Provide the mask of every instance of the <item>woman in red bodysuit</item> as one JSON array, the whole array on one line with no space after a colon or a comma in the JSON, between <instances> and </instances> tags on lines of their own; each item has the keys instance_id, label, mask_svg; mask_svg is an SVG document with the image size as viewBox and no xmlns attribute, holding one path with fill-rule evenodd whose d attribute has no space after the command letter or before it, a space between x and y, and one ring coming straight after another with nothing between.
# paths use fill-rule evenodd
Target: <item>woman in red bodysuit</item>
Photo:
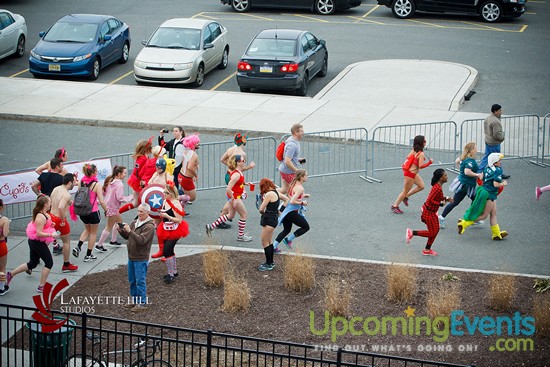
<instances>
[{"instance_id":1,"label":"woman in red bodysuit","mask_svg":"<svg viewBox=\"0 0 550 367\"><path fill-rule=\"evenodd\" d=\"M395 202L391 207L391 211L397 214L403 214L403 211L399 208L399 204L402 202L408 207L408 201L411 196L424 189L424 183L420 175L418 174L420 170L427 167L433 163L432 159L425 163L426 158L423 151L426 144L425 136L419 135L414 138L413 148L402 166L404 177L404 187L402 192L398 196ZM416 187L412 188L414 184Z\"/></svg>"},{"instance_id":2,"label":"woman in red bodysuit","mask_svg":"<svg viewBox=\"0 0 550 367\"><path fill-rule=\"evenodd\" d=\"M406 241L408 245L413 237L414 236L419 236L428 238L425 248L422 252L423 256L437 256L437 252L431 249L432 246L436 238L440 228L438 216L438 209L446 203L453 202L452 198L444 196L442 188L443 184L448 181L448 176L444 169L436 169L431 180L432 188L422 208L421 221L427 225L427 230L412 230L408 228L406 231Z\"/></svg>"},{"instance_id":3,"label":"woman in red bodysuit","mask_svg":"<svg viewBox=\"0 0 550 367\"><path fill-rule=\"evenodd\" d=\"M245 235L244 231L246 226L247 212L242 199L246 198L246 194L244 191L245 182L244 176L242 172L246 162L244 157L240 155L234 155L228 162L228 167L230 171L230 179L226 189L226 196L228 201L232 201L229 207L229 213L226 215L221 215L214 223L206 225L206 234L210 236L213 229L232 218L238 213L240 218L238 224L238 234L237 241L242 242L248 242L253 239L249 236Z\"/></svg>"},{"instance_id":4,"label":"woman in red bodysuit","mask_svg":"<svg viewBox=\"0 0 550 367\"><path fill-rule=\"evenodd\" d=\"M148 156L152 151L152 136L148 141L144 140L140 140L137 144L134 153L132 157L135 161L134 169L127 181L128 185L133 189L133 201L121 207L119 211L121 214L136 207L139 202L139 194L143 187L148 183L143 180L144 168L148 160Z\"/></svg>"}]
</instances>

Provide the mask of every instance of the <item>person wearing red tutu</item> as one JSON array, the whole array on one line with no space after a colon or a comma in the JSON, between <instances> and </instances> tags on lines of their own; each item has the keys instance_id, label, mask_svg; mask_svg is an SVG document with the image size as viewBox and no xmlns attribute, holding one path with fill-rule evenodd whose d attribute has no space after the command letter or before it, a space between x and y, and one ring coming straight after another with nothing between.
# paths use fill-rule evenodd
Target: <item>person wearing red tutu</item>
<instances>
[{"instance_id":1,"label":"person wearing red tutu","mask_svg":"<svg viewBox=\"0 0 550 367\"><path fill-rule=\"evenodd\" d=\"M148 159L148 155L152 153L152 136L148 141L144 140L140 140L135 147L135 151L132 157L135 161L134 169L127 181L128 185L133 189L133 201L121 207L119 211L121 214L136 207L139 202L139 194L143 187L146 185L149 178L145 182L143 177L144 173L144 169Z\"/></svg>"},{"instance_id":2,"label":"person wearing red tutu","mask_svg":"<svg viewBox=\"0 0 550 367\"><path fill-rule=\"evenodd\" d=\"M164 199L163 206L160 212L160 216L163 222L157 228L157 235L160 248L163 248L163 254L166 259L167 273L164 277L164 283L171 284L178 275L175 252L174 254L174 248L178 240L187 236L189 232L187 221L183 220L185 213L181 204L178 199L178 193L173 181L167 183L164 192Z\"/></svg>"}]
</instances>

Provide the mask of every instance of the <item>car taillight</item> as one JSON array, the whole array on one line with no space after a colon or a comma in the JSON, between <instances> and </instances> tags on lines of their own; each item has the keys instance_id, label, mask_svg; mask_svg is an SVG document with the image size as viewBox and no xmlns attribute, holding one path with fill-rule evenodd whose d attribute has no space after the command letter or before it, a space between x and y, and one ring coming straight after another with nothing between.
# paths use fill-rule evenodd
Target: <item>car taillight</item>
<instances>
[{"instance_id":1,"label":"car taillight","mask_svg":"<svg viewBox=\"0 0 550 367\"><path fill-rule=\"evenodd\" d=\"M248 71L252 70L252 66L248 63L243 61L239 61L238 64L238 70L244 71Z\"/></svg>"},{"instance_id":2,"label":"car taillight","mask_svg":"<svg viewBox=\"0 0 550 367\"><path fill-rule=\"evenodd\" d=\"M280 67L280 71L283 72L297 72L298 70L299 65L297 64L291 63L293 64L286 64Z\"/></svg>"}]
</instances>

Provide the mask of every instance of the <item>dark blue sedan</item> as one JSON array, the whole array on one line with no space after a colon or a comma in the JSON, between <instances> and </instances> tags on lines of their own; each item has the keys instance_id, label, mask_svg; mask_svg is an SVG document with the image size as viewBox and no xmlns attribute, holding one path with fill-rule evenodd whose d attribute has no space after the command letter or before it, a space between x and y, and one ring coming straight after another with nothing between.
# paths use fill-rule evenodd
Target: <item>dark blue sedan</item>
<instances>
[{"instance_id":1,"label":"dark blue sedan","mask_svg":"<svg viewBox=\"0 0 550 367\"><path fill-rule=\"evenodd\" d=\"M111 16L86 14L74 14L65 16L58 21L46 32L40 32L41 39L30 54L29 63L30 72L35 76L66 76L87 77L92 80L96 80L103 68L115 62L123 64L128 61L131 40L129 26L121 21Z\"/></svg>"},{"instance_id":2,"label":"dark blue sedan","mask_svg":"<svg viewBox=\"0 0 550 367\"><path fill-rule=\"evenodd\" d=\"M316 37L310 32L298 30L280 29L269 29L259 33L252 41L238 63L237 80L241 92L249 92L251 88L283 90L294 90L298 96L306 96L308 81L317 75L323 77L327 75L328 63L328 53L325 41Z\"/></svg>"}]
</instances>

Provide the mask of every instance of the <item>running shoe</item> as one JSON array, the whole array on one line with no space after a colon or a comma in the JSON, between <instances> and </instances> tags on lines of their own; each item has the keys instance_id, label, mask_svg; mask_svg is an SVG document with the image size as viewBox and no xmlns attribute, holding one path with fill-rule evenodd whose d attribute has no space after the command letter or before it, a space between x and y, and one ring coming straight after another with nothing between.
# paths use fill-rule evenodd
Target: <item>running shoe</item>
<instances>
[{"instance_id":1,"label":"running shoe","mask_svg":"<svg viewBox=\"0 0 550 367\"><path fill-rule=\"evenodd\" d=\"M164 283L166 284L170 284L174 281L175 277L173 275L167 274L164 278Z\"/></svg>"},{"instance_id":2,"label":"running shoe","mask_svg":"<svg viewBox=\"0 0 550 367\"><path fill-rule=\"evenodd\" d=\"M230 229L231 227L231 225L224 222L217 226L218 229Z\"/></svg>"},{"instance_id":3,"label":"running shoe","mask_svg":"<svg viewBox=\"0 0 550 367\"><path fill-rule=\"evenodd\" d=\"M110 241L108 245L112 247L120 247L122 244L117 241Z\"/></svg>"},{"instance_id":4,"label":"running shoe","mask_svg":"<svg viewBox=\"0 0 550 367\"><path fill-rule=\"evenodd\" d=\"M396 214L403 214L404 212L397 206L391 206L391 211Z\"/></svg>"},{"instance_id":5,"label":"running shoe","mask_svg":"<svg viewBox=\"0 0 550 367\"><path fill-rule=\"evenodd\" d=\"M44 289L44 286L43 285L39 285L37 288L37 292L42 293L43 293Z\"/></svg>"},{"instance_id":6,"label":"running shoe","mask_svg":"<svg viewBox=\"0 0 550 367\"><path fill-rule=\"evenodd\" d=\"M87 255L85 256L83 261L85 262L89 262L97 259L97 257L95 255L91 254L92 255Z\"/></svg>"},{"instance_id":7,"label":"running shoe","mask_svg":"<svg viewBox=\"0 0 550 367\"><path fill-rule=\"evenodd\" d=\"M445 222L446 218L440 215L438 216L439 220L440 228L444 229L445 227Z\"/></svg>"},{"instance_id":8,"label":"running shoe","mask_svg":"<svg viewBox=\"0 0 550 367\"><path fill-rule=\"evenodd\" d=\"M207 224L206 225L206 233L208 237L212 237L212 231L213 229L211 225Z\"/></svg>"},{"instance_id":9,"label":"running shoe","mask_svg":"<svg viewBox=\"0 0 550 367\"><path fill-rule=\"evenodd\" d=\"M275 267L275 263L267 264L269 263L262 263L258 268L258 270L263 272L264 271L270 271L274 269Z\"/></svg>"},{"instance_id":10,"label":"running shoe","mask_svg":"<svg viewBox=\"0 0 550 367\"><path fill-rule=\"evenodd\" d=\"M403 200L403 204L408 207L409 205L409 198L407 197L406 196Z\"/></svg>"},{"instance_id":11,"label":"running shoe","mask_svg":"<svg viewBox=\"0 0 550 367\"><path fill-rule=\"evenodd\" d=\"M104 253L108 251L105 247L96 245L95 247L95 251L102 253Z\"/></svg>"},{"instance_id":12,"label":"running shoe","mask_svg":"<svg viewBox=\"0 0 550 367\"><path fill-rule=\"evenodd\" d=\"M274 247L274 252L275 254L279 254L283 251L279 249L280 248Z\"/></svg>"},{"instance_id":13,"label":"running shoe","mask_svg":"<svg viewBox=\"0 0 550 367\"><path fill-rule=\"evenodd\" d=\"M73 247L72 253L74 257L78 258L80 254L81 250L78 246L74 248Z\"/></svg>"},{"instance_id":14,"label":"running shoe","mask_svg":"<svg viewBox=\"0 0 550 367\"><path fill-rule=\"evenodd\" d=\"M427 256L436 256L439 254L435 251L430 249L430 250L425 249L422 251L422 255Z\"/></svg>"},{"instance_id":15,"label":"running shoe","mask_svg":"<svg viewBox=\"0 0 550 367\"><path fill-rule=\"evenodd\" d=\"M288 248L292 250L293 249L292 245L292 241L289 241L286 237L285 239L284 237L283 242Z\"/></svg>"},{"instance_id":16,"label":"running shoe","mask_svg":"<svg viewBox=\"0 0 550 367\"><path fill-rule=\"evenodd\" d=\"M5 289L0 290L0 296L2 296L6 294L6 292L7 294L9 290L9 286L5 285L4 288Z\"/></svg>"},{"instance_id":17,"label":"running shoe","mask_svg":"<svg viewBox=\"0 0 550 367\"><path fill-rule=\"evenodd\" d=\"M54 255L57 255L62 254L62 246L58 244L55 244L53 247L52 251Z\"/></svg>"},{"instance_id":18,"label":"running shoe","mask_svg":"<svg viewBox=\"0 0 550 367\"><path fill-rule=\"evenodd\" d=\"M409 228L407 228L406 231L406 241L407 245L409 245L411 240L413 237L413 231Z\"/></svg>"},{"instance_id":19,"label":"running shoe","mask_svg":"<svg viewBox=\"0 0 550 367\"><path fill-rule=\"evenodd\" d=\"M62 271L63 273L68 272L73 272L78 270L78 266L69 263L69 265L63 265L62 267Z\"/></svg>"},{"instance_id":20,"label":"running shoe","mask_svg":"<svg viewBox=\"0 0 550 367\"><path fill-rule=\"evenodd\" d=\"M148 309L147 305L143 304L136 304L130 311L134 313L137 313L145 311Z\"/></svg>"},{"instance_id":21,"label":"running shoe","mask_svg":"<svg viewBox=\"0 0 550 367\"><path fill-rule=\"evenodd\" d=\"M484 220L479 220L481 221L476 221L471 225L474 226L483 225L485 223Z\"/></svg>"},{"instance_id":22,"label":"running shoe","mask_svg":"<svg viewBox=\"0 0 550 367\"><path fill-rule=\"evenodd\" d=\"M539 189L541 188L537 186L536 188L536 192L535 193L537 201L538 201L542 193L543 192Z\"/></svg>"},{"instance_id":23,"label":"running shoe","mask_svg":"<svg viewBox=\"0 0 550 367\"><path fill-rule=\"evenodd\" d=\"M242 235L244 236L238 236L237 239L238 242L248 242L252 241L252 237L247 235Z\"/></svg>"}]
</instances>

